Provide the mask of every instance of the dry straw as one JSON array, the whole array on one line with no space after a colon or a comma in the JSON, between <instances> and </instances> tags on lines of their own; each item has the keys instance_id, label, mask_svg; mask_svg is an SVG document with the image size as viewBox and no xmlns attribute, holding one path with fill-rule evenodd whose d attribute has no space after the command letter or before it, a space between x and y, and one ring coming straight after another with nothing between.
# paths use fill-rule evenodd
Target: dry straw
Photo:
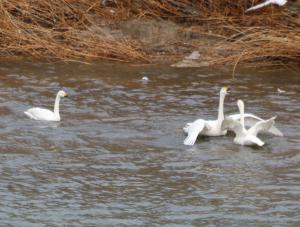
<instances>
[{"instance_id":1,"label":"dry straw","mask_svg":"<svg viewBox=\"0 0 300 227\"><path fill-rule=\"evenodd\" d=\"M3 0L0 4L0 30L1 40L0 53L3 57L12 56L29 56L37 58L57 58L63 60L79 60L104 59L124 61L148 61L147 57L141 52L135 42L128 40L116 40L103 32L96 26L92 16L96 16L104 20L106 19L105 10L102 10L99 1L96 7L96 1L88 0L54 0L50 1L46 0Z\"/></svg>"}]
</instances>

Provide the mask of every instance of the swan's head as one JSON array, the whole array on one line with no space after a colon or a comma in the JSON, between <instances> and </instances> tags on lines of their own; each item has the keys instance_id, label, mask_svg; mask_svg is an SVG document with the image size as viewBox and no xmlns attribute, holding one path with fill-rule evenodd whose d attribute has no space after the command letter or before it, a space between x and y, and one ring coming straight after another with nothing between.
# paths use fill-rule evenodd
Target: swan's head
<instances>
[{"instance_id":1,"label":"swan's head","mask_svg":"<svg viewBox=\"0 0 300 227\"><path fill-rule=\"evenodd\" d=\"M60 97L66 97L69 95L67 93L62 90L60 90L57 95Z\"/></svg>"},{"instance_id":2,"label":"swan's head","mask_svg":"<svg viewBox=\"0 0 300 227\"><path fill-rule=\"evenodd\" d=\"M227 95L229 93L230 89L229 87L225 86L226 87L222 87L220 91L220 94L223 95Z\"/></svg>"},{"instance_id":3,"label":"swan's head","mask_svg":"<svg viewBox=\"0 0 300 227\"><path fill-rule=\"evenodd\" d=\"M244 102L242 100L238 100L237 103L237 104L239 108L239 109L243 109L244 107Z\"/></svg>"}]
</instances>

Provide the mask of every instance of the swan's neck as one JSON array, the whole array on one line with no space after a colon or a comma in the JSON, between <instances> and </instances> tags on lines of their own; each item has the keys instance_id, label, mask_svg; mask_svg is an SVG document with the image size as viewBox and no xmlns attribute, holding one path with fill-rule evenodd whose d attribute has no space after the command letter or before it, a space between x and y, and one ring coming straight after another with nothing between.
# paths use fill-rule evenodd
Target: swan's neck
<instances>
[{"instance_id":1,"label":"swan's neck","mask_svg":"<svg viewBox=\"0 0 300 227\"><path fill-rule=\"evenodd\" d=\"M55 118L59 118L58 119L60 118L59 109L60 97L61 96L57 95L55 100L54 109L54 114Z\"/></svg>"},{"instance_id":2,"label":"swan's neck","mask_svg":"<svg viewBox=\"0 0 300 227\"><path fill-rule=\"evenodd\" d=\"M224 119L224 109L223 111L224 106L224 102L225 96L224 94L220 94L219 102L218 117L218 122L222 123L222 122Z\"/></svg>"},{"instance_id":3,"label":"swan's neck","mask_svg":"<svg viewBox=\"0 0 300 227\"><path fill-rule=\"evenodd\" d=\"M244 117L244 105L243 104L239 106L240 116L240 121L241 123L243 128L245 128Z\"/></svg>"}]
</instances>

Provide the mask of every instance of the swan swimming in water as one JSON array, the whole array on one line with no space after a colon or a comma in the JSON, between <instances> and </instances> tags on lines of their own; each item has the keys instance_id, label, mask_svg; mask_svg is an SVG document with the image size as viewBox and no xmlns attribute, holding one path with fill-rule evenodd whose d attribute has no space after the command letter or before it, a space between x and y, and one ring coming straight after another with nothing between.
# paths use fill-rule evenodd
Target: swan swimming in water
<instances>
[{"instance_id":1,"label":"swan swimming in water","mask_svg":"<svg viewBox=\"0 0 300 227\"><path fill-rule=\"evenodd\" d=\"M270 129L273 125L276 122L274 121L276 117L273 117L267 120L263 120L256 123L255 125L248 129L245 128L244 119L244 104L242 100L238 100L237 103L240 113L241 117L240 121L229 118L227 118L223 121L222 126L222 130L229 130L233 131L236 135L234 139L234 143L242 145L250 145L248 146L254 145L263 146L264 142L260 139L257 136L258 132L261 131L266 131Z\"/></svg>"},{"instance_id":2,"label":"swan swimming in water","mask_svg":"<svg viewBox=\"0 0 300 227\"><path fill-rule=\"evenodd\" d=\"M275 4L279 6L282 6L286 4L287 2L287 0L266 0L265 2L252 7L246 10L246 12L252 11L257 9L261 8L270 4Z\"/></svg>"},{"instance_id":3,"label":"swan swimming in water","mask_svg":"<svg viewBox=\"0 0 300 227\"><path fill-rule=\"evenodd\" d=\"M31 108L24 112L28 117L35 120L50 121L60 121L59 106L60 99L63 97L67 97L68 96L67 93L61 90L57 93L54 106L54 111L49 111L51 110L35 107L37 108Z\"/></svg>"},{"instance_id":4,"label":"swan swimming in water","mask_svg":"<svg viewBox=\"0 0 300 227\"><path fill-rule=\"evenodd\" d=\"M257 123L261 121L263 121L265 120L255 115L247 113L244 113L244 123L245 127L251 127L255 125ZM266 131L263 131L269 133L273 135L282 137L283 135L283 133L277 128L273 125ZM232 114L225 118L229 118L233 120L241 120L241 114Z\"/></svg>"},{"instance_id":5,"label":"swan swimming in water","mask_svg":"<svg viewBox=\"0 0 300 227\"><path fill-rule=\"evenodd\" d=\"M210 136L219 136L226 135L227 131L221 129L221 126L224 119L224 113L223 109L224 105L224 100L229 91L229 87L224 87L220 89L219 107L218 112L218 116L217 120L209 120L199 119L191 123L187 123L185 127L183 128L184 132L188 134L186 138L183 143L190 146L194 145L195 142L199 134L201 135Z\"/></svg>"}]
</instances>

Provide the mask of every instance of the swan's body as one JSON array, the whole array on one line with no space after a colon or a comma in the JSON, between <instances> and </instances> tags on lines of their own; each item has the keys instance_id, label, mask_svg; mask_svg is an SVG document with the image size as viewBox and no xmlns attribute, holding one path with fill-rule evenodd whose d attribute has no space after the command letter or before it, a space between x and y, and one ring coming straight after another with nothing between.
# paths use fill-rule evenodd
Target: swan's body
<instances>
[{"instance_id":1,"label":"swan's body","mask_svg":"<svg viewBox=\"0 0 300 227\"><path fill-rule=\"evenodd\" d=\"M35 108L31 108L24 112L29 118L36 120L53 121L60 121L60 116L55 114L51 111L50 110L37 107Z\"/></svg>"},{"instance_id":2,"label":"swan's body","mask_svg":"<svg viewBox=\"0 0 300 227\"><path fill-rule=\"evenodd\" d=\"M31 108L24 112L28 117L35 120L50 121L60 121L59 106L60 99L61 97L65 97L68 95L63 91L59 91L57 94L55 101L54 107L54 111L53 112L47 109L40 108L36 107L37 108Z\"/></svg>"},{"instance_id":3,"label":"swan's body","mask_svg":"<svg viewBox=\"0 0 300 227\"><path fill-rule=\"evenodd\" d=\"M266 6L270 4L275 4L279 6L282 6L286 4L287 2L287 0L266 0L266 1L262 3L252 7L246 10L246 12L247 12L261 8Z\"/></svg>"},{"instance_id":4,"label":"swan's body","mask_svg":"<svg viewBox=\"0 0 300 227\"><path fill-rule=\"evenodd\" d=\"M209 120L199 119L191 123L187 123L185 127L183 128L184 132L188 134L185 140L184 141L184 145L194 145L195 142L199 134L201 135L208 136L221 136L226 134L227 132L226 130L222 130L221 127L222 123L224 119L224 110L223 112L224 100L226 95L228 91L228 87L223 87L220 92L220 94L218 116L217 120Z\"/></svg>"},{"instance_id":5,"label":"swan's body","mask_svg":"<svg viewBox=\"0 0 300 227\"><path fill-rule=\"evenodd\" d=\"M254 145L263 146L264 142L260 139L257 136L258 132L261 131L266 131L270 129L273 125L275 123L274 121L276 117L271 118L267 120L263 120L258 122L253 126L249 129L245 129L244 112L244 105L243 101L239 100L238 100L237 104L239 108L241 117L240 118L240 122L239 120L235 120L231 118L227 118L223 121L222 125L222 129L225 130L229 130L233 131L236 135L234 139L234 143L242 145Z\"/></svg>"}]
</instances>

